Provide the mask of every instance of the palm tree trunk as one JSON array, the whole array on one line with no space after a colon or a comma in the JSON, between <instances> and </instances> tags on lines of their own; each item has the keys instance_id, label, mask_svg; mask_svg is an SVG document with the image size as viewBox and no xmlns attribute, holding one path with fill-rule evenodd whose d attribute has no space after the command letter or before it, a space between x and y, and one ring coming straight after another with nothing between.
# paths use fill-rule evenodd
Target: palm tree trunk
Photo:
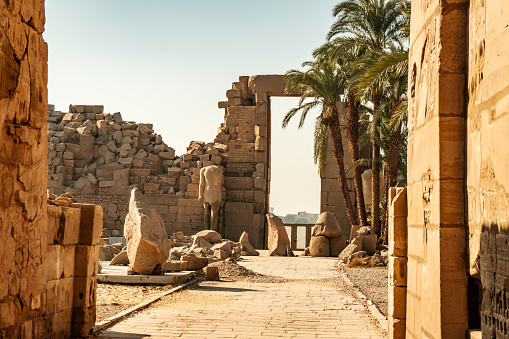
<instances>
[{"instance_id":1,"label":"palm tree trunk","mask_svg":"<svg viewBox=\"0 0 509 339\"><path fill-rule=\"evenodd\" d=\"M380 214L380 164L379 160L380 156L380 148L376 140L379 138L379 132L377 127L375 127L372 143L372 227L377 235L381 235ZM381 94L376 94L373 98L374 107L372 112L377 112L380 106L381 100Z\"/></svg>"},{"instance_id":2,"label":"palm tree trunk","mask_svg":"<svg viewBox=\"0 0 509 339\"><path fill-rule=\"evenodd\" d=\"M384 229L382 235L385 244L388 240L388 234L387 230L388 224L388 192L390 188L396 186L397 181L398 169L399 157L401 142L401 124L391 131L389 142L389 150L387 168L387 178L384 201L383 201L385 209L385 222Z\"/></svg>"},{"instance_id":3,"label":"palm tree trunk","mask_svg":"<svg viewBox=\"0 0 509 339\"><path fill-rule=\"evenodd\" d=\"M334 156L337 162L338 168L341 187L347 212L348 217L351 224L356 226L357 222L348 187L344 162L344 150L342 141L341 128L339 121L339 115L336 107L333 107L331 117L326 118L323 119L323 123L324 123L328 126L331 138L332 138L333 150Z\"/></svg>"},{"instance_id":4,"label":"palm tree trunk","mask_svg":"<svg viewBox=\"0 0 509 339\"><path fill-rule=\"evenodd\" d=\"M350 91L348 94L348 117L347 121L348 137L352 153L352 160L354 164L354 182L356 190L356 195L358 215L361 226L367 226L367 217L364 199L361 168L355 164L360 160L358 138L359 140L359 108L360 102L356 100L354 91Z\"/></svg>"}]
</instances>

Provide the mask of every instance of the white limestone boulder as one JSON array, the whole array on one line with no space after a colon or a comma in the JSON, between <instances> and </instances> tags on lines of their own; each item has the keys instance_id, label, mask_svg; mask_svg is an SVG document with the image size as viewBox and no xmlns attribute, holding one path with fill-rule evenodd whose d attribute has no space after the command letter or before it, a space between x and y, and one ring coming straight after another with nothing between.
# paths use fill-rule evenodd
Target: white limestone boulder
<instances>
[{"instance_id":1,"label":"white limestone boulder","mask_svg":"<svg viewBox=\"0 0 509 339\"><path fill-rule=\"evenodd\" d=\"M171 243L167 235L163 220L159 214L137 188L132 188L129 206L129 212L126 217L124 225L124 230L128 251L127 250L130 265L127 273L151 274L160 271L163 265L168 259Z\"/></svg>"},{"instance_id":2,"label":"white limestone boulder","mask_svg":"<svg viewBox=\"0 0 509 339\"><path fill-rule=\"evenodd\" d=\"M272 214L267 214L268 228L268 247L270 256L294 256L291 247L291 243L290 241L282 219Z\"/></svg>"},{"instance_id":3,"label":"white limestone boulder","mask_svg":"<svg viewBox=\"0 0 509 339\"><path fill-rule=\"evenodd\" d=\"M312 236L324 236L328 238L334 238L342 235L342 230L340 226L334 213L330 212L324 212L320 214L320 215L313 229Z\"/></svg>"}]
</instances>

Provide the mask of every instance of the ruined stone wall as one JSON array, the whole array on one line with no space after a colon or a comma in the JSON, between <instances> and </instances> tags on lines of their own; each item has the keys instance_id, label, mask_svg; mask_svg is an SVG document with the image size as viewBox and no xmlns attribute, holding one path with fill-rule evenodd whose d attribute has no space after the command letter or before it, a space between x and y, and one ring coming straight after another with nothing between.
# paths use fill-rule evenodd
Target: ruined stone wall
<instances>
[{"instance_id":1,"label":"ruined stone wall","mask_svg":"<svg viewBox=\"0 0 509 339\"><path fill-rule=\"evenodd\" d=\"M466 258L466 231L464 189L466 95L465 86L467 71L468 2L439 0L431 1L412 1L411 35L409 64L408 163L407 193L408 201L408 257L406 331L406 338L465 338L468 327Z\"/></svg>"},{"instance_id":2,"label":"ruined stone wall","mask_svg":"<svg viewBox=\"0 0 509 339\"><path fill-rule=\"evenodd\" d=\"M44 0L36 0L29 2L10 1L0 0L0 7L0 264L0 337L37 337L46 327L46 271L44 265L47 253L46 240L47 213L45 204L47 171L46 117L47 93L47 46L42 37L45 21Z\"/></svg>"},{"instance_id":3,"label":"ruined stone wall","mask_svg":"<svg viewBox=\"0 0 509 339\"><path fill-rule=\"evenodd\" d=\"M115 230L122 234L124 221L127 214L130 194L133 187L140 189L161 215L165 223L168 234L179 231L189 235L204 229L203 204L197 200L199 192L199 172L202 167L215 164L221 166L227 156L228 146L220 143L190 142L187 153L176 157L173 149L164 143L162 137L154 132L152 125L127 121L123 120L120 113L105 113L102 105L70 105L70 113L57 112L51 104L48 108L48 188L55 194L71 192L79 202L97 204L104 208L104 227L111 232ZM226 140L225 134L220 128L217 140ZM237 148L242 156L242 147Z\"/></svg>"},{"instance_id":4,"label":"ruined stone wall","mask_svg":"<svg viewBox=\"0 0 509 339\"><path fill-rule=\"evenodd\" d=\"M215 140L209 143L192 141L185 154L175 157L175 151L164 143L160 135L154 133L152 124L144 124L122 120L121 113L105 114L103 106L71 105L69 113L57 112L51 104L48 109L48 151L49 163L48 186L53 193L71 192L79 202L99 204L104 208L104 227L111 231L123 232L123 223L128 210L128 202L131 188L137 187L141 190L162 216L169 234L180 231L190 235L204 228L203 205L198 201L199 173L201 168L214 164L224 167L224 203L221 220L224 237L237 240L245 230L249 234L250 240L256 248L263 248L265 240L265 215L268 211L270 187L270 96L286 96L284 90L286 83L281 75L249 76L241 76L226 93L227 101L219 102L219 108L224 109L224 122L220 124ZM328 153L326 170L322 172L321 212L332 211L337 215L346 237L349 237L350 228L338 182L337 165L330 146ZM351 172L348 178L354 202L354 187ZM343 148L348 149L348 143L345 135ZM351 162L351 156L346 152L345 159Z\"/></svg>"},{"instance_id":5,"label":"ruined stone wall","mask_svg":"<svg viewBox=\"0 0 509 339\"><path fill-rule=\"evenodd\" d=\"M509 306L509 287L507 283L509 276L509 256L507 250L509 246L509 132L509 59L507 55L509 48L508 16L509 4L503 1L471 1L469 21L469 53L467 137L467 157L466 161L467 177L469 240L469 274L482 282L482 305L480 315L482 323L483 338L504 338L508 336L509 326L508 310Z\"/></svg>"}]
</instances>

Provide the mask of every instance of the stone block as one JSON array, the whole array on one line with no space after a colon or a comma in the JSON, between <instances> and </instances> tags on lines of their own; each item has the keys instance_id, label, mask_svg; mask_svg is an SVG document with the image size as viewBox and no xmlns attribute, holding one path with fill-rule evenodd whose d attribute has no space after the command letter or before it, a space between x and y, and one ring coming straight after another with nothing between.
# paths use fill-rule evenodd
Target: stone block
<instances>
[{"instance_id":1,"label":"stone block","mask_svg":"<svg viewBox=\"0 0 509 339\"><path fill-rule=\"evenodd\" d=\"M219 279L219 270L217 266L209 266L205 268L206 274L206 280L209 281L218 281Z\"/></svg>"},{"instance_id":2,"label":"stone block","mask_svg":"<svg viewBox=\"0 0 509 339\"><path fill-rule=\"evenodd\" d=\"M389 256L388 269L388 279L389 285L400 287L407 287L407 257L397 257Z\"/></svg>"},{"instance_id":3,"label":"stone block","mask_svg":"<svg viewBox=\"0 0 509 339\"><path fill-rule=\"evenodd\" d=\"M407 216L397 216L389 219L388 241L389 249L389 256L397 256L406 257L408 250L408 237Z\"/></svg>"},{"instance_id":4,"label":"stone block","mask_svg":"<svg viewBox=\"0 0 509 339\"><path fill-rule=\"evenodd\" d=\"M122 132L121 131L117 131L113 133L112 136L115 140L120 140L123 136Z\"/></svg>"},{"instance_id":5,"label":"stone block","mask_svg":"<svg viewBox=\"0 0 509 339\"><path fill-rule=\"evenodd\" d=\"M122 117L120 112L117 112L113 113L112 117L115 122L119 124L123 122Z\"/></svg>"},{"instance_id":6,"label":"stone block","mask_svg":"<svg viewBox=\"0 0 509 339\"><path fill-rule=\"evenodd\" d=\"M68 308L60 312L50 315L51 321L51 334L50 334L52 338L71 338L71 327L70 325L72 321L72 308ZM71 295L72 298L72 292Z\"/></svg>"},{"instance_id":7,"label":"stone block","mask_svg":"<svg viewBox=\"0 0 509 339\"><path fill-rule=\"evenodd\" d=\"M48 281L60 279L64 275L65 259L65 250L64 246L60 245L47 245L46 267L47 277Z\"/></svg>"},{"instance_id":8,"label":"stone block","mask_svg":"<svg viewBox=\"0 0 509 339\"><path fill-rule=\"evenodd\" d=\"M406 187L401 188L399 187L391 187L389 193L389 199L390 203L389 208L389 215L397 217L405 217L408 215L407 210L407 200Z\"/></svg>"},{"instance_id":9,"label":"stone block","mask_svg":"<svg viewBox=\"0 0 509 339\"><path fill-rule=\"evenodd\" d=\"M74 338L87 337L91 334L92 329L95 324L96 318L96 309L95 304L94 306L85 308L72 308L71 336Z\"/></svg>"},{"instance_id":10,"label":"stone block","mask_svg":"<svg viewBox=\"0 0 509 339\"><path fill-rule=\"evenodd\" d=\"M156 162L160 160L160 157L154 154L150 153L148 155L148 160L151 162Z\"/></svg>"},{"instance_id":11,"label":"stone block","mask_svg":"<svg viewBox=\"0 0 509 339\"><path fill-rule=\"evenodd\" d=\"M78 208L62 207L62 214L60 217L61 227L63 226L63 230L59 228L58 232L63 233L63 237L61 243L63 245L73 245L77 244L79 240L80 226L81 214L81 210Z\"/></svg>"},{"instance_id":12,"label":"stone block","mask_svg":"<svg viewBox=\"0 0 509 339\"><path fill-rule=\"evenodd\" d=\"M98 205L86 204L80 204L81 210L80 233L79 244L86 245L97 245L99 242L103 225L103 211L102 207Z\"/></svg>"},{"instance_id":13,"label":"stone block","mask_svg":"<svg viewBox=\"0 0 509 339\"><path fill-rule=\"evenodd\" d=\"M123 169L121 170L117 170L113 171L113 176L115 184L115 186L128 186L129 184L129 169Z\"/></svg>"},{"instance_id":14,"label":"stone block","mask_svg":"<svg viewBox=\"0 0 509 339\"><path fill-rule=\"evenodd\" d=\"M119 196L129 196L133 187L134 186L119 186L115 185L113 188L113 194Z\"/></svg>"},{"instance_id":15,"label":"stone block","mask_svg":"<svg viewBox=\"0 0 509 339\"><path fill-rule=\"evenodd\" d=\"M97 280L97 276L86 276L82 277L74 277L73 302L73 308L79 308L83 309L91 307L96 305L96 296ZM93 265L98 266L96 261Z\"/></svg>"},{"instance_id":16,"label":"stone block","mask_svg":"<svg viewBox=\"0 0 509 339\"><path fill-rule=\"evenodd\" d=\"M171 152L165 151L167 152L159 152L159 157L164 160L173 160L175 157L175 151Z\"/></svg>"},{"instance_id":17,"label":"stone block","mask_svg":"<svg viewBox=\"0 0 509 339\"><path fill-rule=\"evenodd\" d=\"M169 167L167 171L169 179L170 178L175 178L180 177L182 171L181 168L177 167Z\"/></svg>"},{"instance_id":18,"label":"stone block","mask_svg":"<svg viewBox=\"0 0 509 339\"><path fill-rule=\"evenodd\" d=\"M96 276L97 274L98 267L97 263L99 259L99 251L98 246L80 245L76 245L75 252L75 263L74 276L79 277Z\"/></svg>"},{"instance_id":19,"label":"stone block","mask_svg":"<svg viewBox=\"0 0 509 339\"><path fill-rule=\"evenodd\" d=\"M389 285L388 304L388 316L399 319L406 319L406 310L407 288L403 287L393 286Z\"/></svg>"},{"instance_id":20,"label":"stone block","mask_svg":"<svg viewBox=\"0 0 509 339\"><path fill-rule=\"evenodd\" d=\"M64 263L63 276L65 278L73 277L74 275L75 263L75 245L66 245L62 247L64 247L65 255Z\"/></svg>"},{"instance_id":21,"label":"stone block","mask_svg":"<svg viewBox=\"0 0 509 339\"><path fill-rule=\"evenodd\" d=\"M73 304L73 278L62 278L64 279L52 280L47 283L46 306L46 314L50 315L71 309Z\"/></svg>"},{"instance_id":22,"label":"stone block","mask_svg":"<svg viewBox=\"0 0 509 339\"><path fill-rule=\"evenodd\" d=\"M391 339L405 339L406 337L406 319L399 319L388 316L388 338Z\"/></svg>"},{"instance_id":23,"label":"stone block","mask_svg":"<svg viewBox=\"0 0 509 339\"><path fill-rule=\"evenodd\" d=\"M115 185L115 181L107 181L101 180L103 181L99 181L99 187L102 188L113 187Z\"/></svg>"}]
</instances>

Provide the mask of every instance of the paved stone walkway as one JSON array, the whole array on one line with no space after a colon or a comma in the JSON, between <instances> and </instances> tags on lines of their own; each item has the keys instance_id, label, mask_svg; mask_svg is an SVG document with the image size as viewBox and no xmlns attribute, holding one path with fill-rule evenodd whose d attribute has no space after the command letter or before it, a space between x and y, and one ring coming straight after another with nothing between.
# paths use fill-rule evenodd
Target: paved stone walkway
<instances>
[{"instance_id":1,"label":"paved stone walkway","mask_svg":"<svg viewBox=\"0 0 509 339\"><path fill-rule=\"evenodd\" d=\"M335 260L322 258L303 258L269 257L265 250L260 257L250 257L240 263L244 266L262 274L273 275L294 280L284 283L261 283L224 281L220 282L203 282L198 288L187 290L166 298L153 306L121 322L100 334L100 338L255 338L263 337L272 338L384 338L384 334L362 304L347 292L343 292L339 289L344 287L337 272L334 268Z\"/></svg>"}]
</instances>

